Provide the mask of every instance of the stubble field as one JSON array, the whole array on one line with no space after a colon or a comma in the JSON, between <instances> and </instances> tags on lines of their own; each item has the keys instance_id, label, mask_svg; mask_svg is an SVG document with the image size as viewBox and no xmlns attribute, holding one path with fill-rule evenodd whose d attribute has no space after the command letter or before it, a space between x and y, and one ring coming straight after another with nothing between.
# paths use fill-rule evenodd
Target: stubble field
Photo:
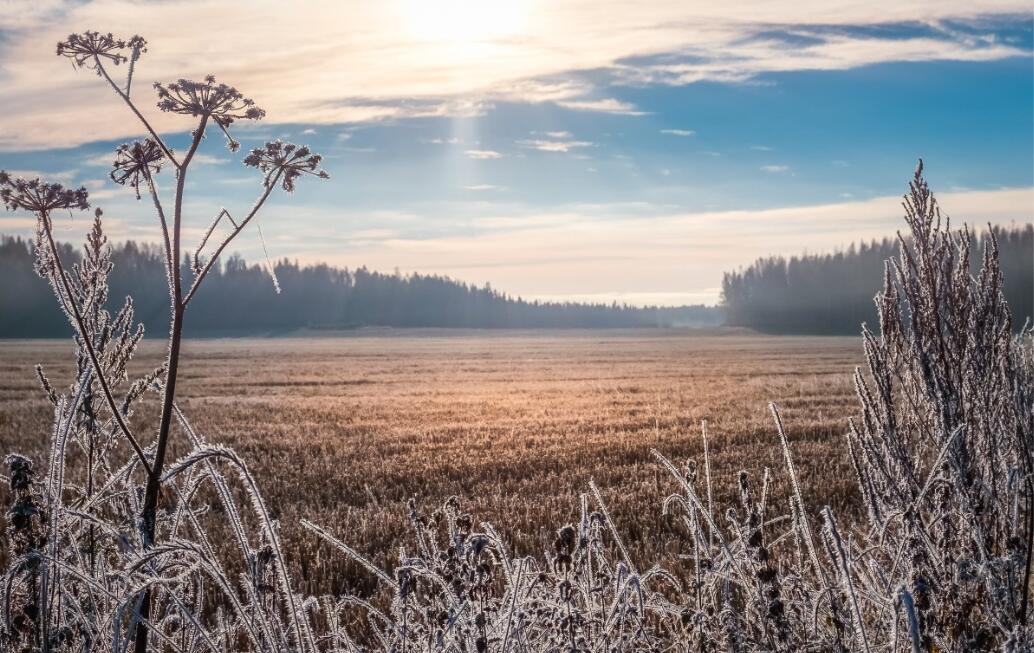
<instances>
[{"instance_id":1,"label":"stubble field","mask_svg":"<svg viewBox=\"0 0 1034 653\"><path fill-rule=\"evenodd\" d=\"M663 561L677 568L678 551L660 504L675 487L648 452L654 447L675 460L704 459L699 422L708 420L716 497L727 502L736 492L735 472L743 468L759 479L766 465L773 470L772 500L779 501L789 488L767 401L781 407L807 500L817 508L827 503L845 517L854 507L854 478L844 452L842 435L856 404L849 375L860 360L859 338L768 337L739 333L668 330L620 332L410 332L342 337L188 341L181 369L178 403L206 440L236 448L258 478L265 498L279 517L288 558L302 592L369 592L372 577L297 525L302 516L318 523L384 568L392 568L409 536L407 499L427 513L455 494L477 522L491 521L518 553L538 553L550 544L554 529L576 518L580 496L595 479L632 556L645 565ZM72 379L71 343L58 341L0 341L0 452L20 451L42 462L48 446L52 412L35 379L34 364L41 361L54 384L63 387ZM139 375L157 365L165 343L147 341L130 371ZM132 420L142 429L156 422L157 395L149 395ZM177 434L175 456L188 451L181 433Z\"/></svg>"}]
</instances>

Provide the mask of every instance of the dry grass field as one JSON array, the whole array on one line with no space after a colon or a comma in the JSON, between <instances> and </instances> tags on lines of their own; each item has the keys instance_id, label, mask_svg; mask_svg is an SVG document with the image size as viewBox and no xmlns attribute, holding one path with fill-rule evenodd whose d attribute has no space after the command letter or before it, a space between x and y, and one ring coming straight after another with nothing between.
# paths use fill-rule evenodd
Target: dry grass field
<instances>
[{"instance_id":1,"label":"dry grass field","mask_svg":"<svg viewBox=\"0 0 1034 653\"><path fill-rule=\"evenodd\" d=\"M236 448L259 478L266 499L279 516L291 566L302 592L364 591L370 580L365 571L329 549L296 524L301 516L316 521L383 566L391 568L408 535L405 529L406 500L412 497L428 512L455 494L477 520L495 523L519 553L548 547L555 528L576 517L579 496L596 480L633 557L649 562L674 559L658 507L674 484L648 453L655 447L674 459L703 458L699 422L708 419L716 490L725 500L735 495L735 472L743 468L759 476L766 465L772 468L776 499L787 492L784 465L766 402L774 401L782 408L807 498L817 508L828 502L844 517L853 508L855 480L844 455L841 436L857 405L849 375L860 359L860 338L765 337L734 332L698 333L674 330L623 332L404 332L316 338L188 341L178 403L208 440ZM36 382L33 365L41 361L56 386L71 382L71 342L0 342L0 452L18 451L43 461L53 415ZM132 371L141 373L157 365L164 343L146 341ZM158 400L152 394L133 418L138 424L154 424ZM175 455L186 453L182 437L177 434Z\"/></svg>"}]
</instances>

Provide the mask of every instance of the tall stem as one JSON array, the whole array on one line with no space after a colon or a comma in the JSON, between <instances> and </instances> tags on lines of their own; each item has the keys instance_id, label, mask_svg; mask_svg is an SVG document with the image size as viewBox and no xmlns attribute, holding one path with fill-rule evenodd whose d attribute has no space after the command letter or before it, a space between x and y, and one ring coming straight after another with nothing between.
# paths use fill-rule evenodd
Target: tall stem
<instances>
[{"instance_id":1,"label":"tall stem","mask_svg":"<svg viewBox=\"0 0 1034 653\"><path fill-rule=\"evenodd\" d=\"M147 482L141 516L144 546L149 548L154 544L158 501L168 444L175 397L182 336L184 311L182 299L182 283L179 267L181 247L181 237L183 198L188 167L202 140L208 119L207 115L202 117L189 149L178 169L172 232L172 258L174 267L172 271L170 293L170 329L166 379L154 460ZM149 590L143 595L140 608L140 620L136 627L135 646L136 653L147 653L149 630L145 624L151 618L152 594Z\"/></svg>"}]
</instances>

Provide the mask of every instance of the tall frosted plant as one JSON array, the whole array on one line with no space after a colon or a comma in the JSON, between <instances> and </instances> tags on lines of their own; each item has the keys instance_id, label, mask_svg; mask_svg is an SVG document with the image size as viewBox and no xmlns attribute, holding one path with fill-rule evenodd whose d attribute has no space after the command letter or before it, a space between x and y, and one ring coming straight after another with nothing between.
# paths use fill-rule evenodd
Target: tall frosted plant
<instances>
[{"instance_id":1,"label":"tall frosted plant","mask_svg":"<svg viewBox=\"0 0 1034 653\"><path fill-rule=\"evenodd\" d=\"M924 178L921 160L903 204L911 239L901 238L899 259L887 262L884 289L877 297L881 333L863 331L867 373L856 373L856 386L862 410L859 422L851 424L848 440L874 542L879 545L900 594L909 594L923 650L981 650L1009 643L1016 651L1033 644L1030 627L1031 561L1034 532L1034 388L1030 332L1013 337L1010 311L1004 298L994 231L990 229L979 275L971 275L969 229L952 232Z\"/></svg>"},{"instance_id":2,"label":"tall frosted plant","mask_svg":"<svg viewBox=\"0 0 1034 653\"><path fill-rule=\"evenodd\" d=\"M236 219L224 208L215 217L193 252L192 278L186 278L179 263L185 252L184 233L188 172L208 131L216 129L224 134L231 152L240 148L229 129L238 120L260 120L266 113L233 87L219 83L210 75L202 81L183 80L154 84L160 111L181 115L195 123L185 152L175 152L152 126L138 106L132 93L135 68L148 46L139 35L125 41L108 34L89 32L70 36L57 45L57 55L70 59L75 67L95 71L138 120L147 137L116 149L110 179L133 188L140 199L142 187L153 203L164 250L170 302L168 351L162 371L153 381L161 387L162 399L158 422L150 437L132 428L114 387L124 374L124 366L110 367L98 345L107 326L97 323L96 312L106 297L106 270L92 270L101 277L78 287L63 260L53 235L53 220L64 210L86 210L89 201L85 187L74 191L46 181L17 179L0 172L0 195L8 209L32 212L37 218L38 270L51 284L73 327L82 357L89 361L89 367L81 370L83 393L58 409L78 411L84 400L93 420L98 418L93 408L95 395L101 396L107 412L101 418L134 451L133 471L142 475L142 498L134 509L138 520L131 539L141 552L163 545L158 526L158 502L168 474L167 454L172 433L182 337L189 306L220 254L252 223L273 191L279 186L291 193L301 175L328 176L320 167L321 157L305 147L274 141L249 153L242 162L262 172L260 193L249 211ZM147 586L141 592L132 625L137 653L147 651L154 592ZM172 167L175 179L171 192L160 192L156 178L162 166ZM73 430L72 417L60 411L57 421L63 430ZM113 69L124 64L128 70L123 83L115 82ZM225 235L212 239L221 222ZM135 340L121 351L131 353Z\"/></svg>"}]
</instances>

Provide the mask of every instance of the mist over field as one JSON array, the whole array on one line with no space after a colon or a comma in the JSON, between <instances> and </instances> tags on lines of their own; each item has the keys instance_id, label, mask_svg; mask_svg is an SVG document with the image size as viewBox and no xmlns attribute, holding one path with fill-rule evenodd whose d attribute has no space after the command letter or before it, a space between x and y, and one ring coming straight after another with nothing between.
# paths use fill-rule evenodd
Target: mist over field
<instances>
[{"instance_id":1,"label":"mist over field","mask_svg":"<svg viewBox=\"0 0 1034 653\"><path fill-rule=\"evenodd\" d=\"M293 3L223 1L10 0L0 10L0 482L0 650L21 653L685 653L1034 651L1034 13L1027 2L786 3L391 0Z\"/></svg>"}]
</instances>

